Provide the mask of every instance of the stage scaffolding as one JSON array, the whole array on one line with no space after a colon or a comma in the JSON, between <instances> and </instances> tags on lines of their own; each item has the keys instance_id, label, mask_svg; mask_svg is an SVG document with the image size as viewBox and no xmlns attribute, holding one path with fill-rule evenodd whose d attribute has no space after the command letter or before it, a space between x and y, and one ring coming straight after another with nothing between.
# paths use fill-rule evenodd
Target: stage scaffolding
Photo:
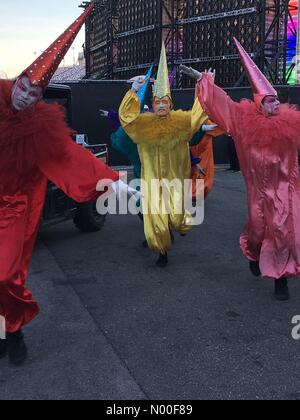
<instances>
[{"instance_id":1,"label":"stage scaffolding","mask_svg":"<svg viewBox=\"0 0 300 420\"><path fill-rule=\"evenodd\" d=\"M189 65L201 70L211 67L217 69L217 82L223 86L238 86L247 84L232 38L237 37L274 84L288 84L296 64L295 60L291 59L292 50L288 41L288 31L295 31L297 37L298 28L293 19L295 14L291 12L291 7L297 7L298 2L287 0L115 0L98 0L96 9L86 25L86 47L87 77L95 79L126 79L141 73L145 73L151 64L158 62L162 39L166 44L170 69L183 64ZM189 87L192 83L178 72L176 81L177 87Z\"/></svg>"}]
</instances>

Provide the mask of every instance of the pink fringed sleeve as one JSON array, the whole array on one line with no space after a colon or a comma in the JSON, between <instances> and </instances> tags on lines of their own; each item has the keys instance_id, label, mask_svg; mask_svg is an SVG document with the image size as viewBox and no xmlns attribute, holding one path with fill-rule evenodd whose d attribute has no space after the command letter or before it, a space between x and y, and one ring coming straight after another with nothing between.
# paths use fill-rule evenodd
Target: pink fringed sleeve
<instances>
[{"instance_id":1,"label":"pink fringed sleeve","mask_svg":"<svg viewBox=\"0 0 300 420\"><path fill-rule=\"evenodd\" d=\"M202 80L198 82L196 89L199 100L204 110L212 121L218 125L224 132L229 134L234 138L236 134L238 125L238 112L239 104L233 101L222 89L215 85L213 78L209 74L204 74Z\"/></svg>"}]
</instances>

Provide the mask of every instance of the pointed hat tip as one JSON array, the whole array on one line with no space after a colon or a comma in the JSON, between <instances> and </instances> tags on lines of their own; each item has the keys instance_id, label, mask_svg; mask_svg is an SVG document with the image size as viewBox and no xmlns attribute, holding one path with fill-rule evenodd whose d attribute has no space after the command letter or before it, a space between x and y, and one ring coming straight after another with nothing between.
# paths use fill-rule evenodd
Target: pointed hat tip
<instances>
[{"instance_id":1,"label":"pointed hat tip","mask_svg":"<svg viewBox=\"0 0 300 420\"><path fill-rule=\"evenodd\" d=\"M92 11L95 4L93 0L79 18L68 27L65 32L58 37L29 67L20 74L20 76L27 75L32 85L45 88L50 82L55 72L66 54L70 48L79 31Z\"/></svg>"},{"instance_id":2,"label":"pointed hat tip","mask_svg":"<svg viewBox=\"0 0 300 420\"><path fill-rule=\"evenodd\" d=\"M243 49L242 45L239 40L235 37L233 37L233 39L237 48L239 49Z\"/></svg>"},{"instance_id":3,"label":"pointed hat tip","mask_svg":"<svg viewBox=\"0 0 300 420\"><path fill-rule=\"evenodd\" d=\"M259 107L263 99L267 96L277 96L277 93L273 86L255 63L254 61L241 44L234 36L234 41L239 52L240 57L245 70L249 81L252 87L253 92L255 101Z\"/></svg>"},{"instance_id":4,"label":"pointed hat tip","mask_svg":"<svg viewBox=\"0 0 300 420\"><path fill-rule=\"evenodd\" d=\"M159 66L158 69L157 78L154 85L153 96L155 97L162 98L165 96L169 96L171 99L171 91L169 81L169 76L167 59L167 55L164 40L162 43L162 48L160 56Z\"/></svg>"}]
</instances>

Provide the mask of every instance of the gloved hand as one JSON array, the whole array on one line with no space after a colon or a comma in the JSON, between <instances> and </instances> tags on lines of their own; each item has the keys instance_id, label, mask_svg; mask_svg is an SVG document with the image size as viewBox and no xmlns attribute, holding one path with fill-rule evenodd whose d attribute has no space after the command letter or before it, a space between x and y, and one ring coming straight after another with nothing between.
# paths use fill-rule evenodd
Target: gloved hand
<instances>
[{"instance_id":1,"label":"gloved hand","mask_svg":"<svg viewBox=\"0 0 300 420\"><path fill-rule=\"evenodd\" d=\"M208 125L210 124L204 124L203 126L202 124L201 130L204 132L211 132L217 129L218 127L218 125L214 124Z\"/></svg>"},{"instance_id":2,"label":"gloved hand","mask_svg":"<svg viewBox=\"0 0 300 420\"><path fill-rule=\"evenodd\" d=\"M137 76L131 79L130 81L132 84L132 90L135 90L133 91L138 92L142 87L145 84L146 76L144 75L140 76Z\"/></svg>"},{"instance_id":3,"label":"gloved hand","mask_svg":"<svg viewBox=\"0 0 300 420\"><path fill-rule=\"evenodd\" d=\"M184 74L185 74L190 77L198 81L202 79L202 73L196 70L191 67L183 66L185 65L180 65L180 71Z\"/></svg>"},{"instance_id":4,"label":"gloved hand","mask_svg":"<svg viewBox=\"0 0 300 420\"><path fill-rule=\"evenodd\" d=\"M100 112L100 116L103 117L107 118L109 116L109 112L105 110L101 109L98 111Z\"/></svg>"},{"instance_id":5,"label":"gloved hand","mask_svg":"<svg viewBox=\"0 0 300 420\"><path fill-rule=\"evenodd\" d=\"M206 69L205 73L206 73L210 76L215 80L216 74L216 70L211 68L207 71Z\"/></svg>"},{"instance_id":6,"label":"gloved hand","mask_svg":"<svg viewBox=\"0 0 300 420\"><path fill-rule=\"evenodd\" d=\"M181 65L180 67L180 71L190 77L198 81L201 81L204 74L196 70L191 67L186 67L188 66ZM210 68L207 72L207 70L204 72L208 74L214 79L215 79L216 71Z\"/></svg>"}]
</instances>

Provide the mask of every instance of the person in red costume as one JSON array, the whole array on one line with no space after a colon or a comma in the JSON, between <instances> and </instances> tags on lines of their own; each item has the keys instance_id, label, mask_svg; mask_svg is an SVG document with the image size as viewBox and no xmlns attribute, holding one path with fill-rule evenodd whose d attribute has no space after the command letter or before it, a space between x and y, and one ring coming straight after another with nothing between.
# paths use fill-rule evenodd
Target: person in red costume
<instances>
[{"instance_id":1,"label":"person in red costume","mask_svg":"<svg viewBox=\"0 0 300 420\"><path fill-rule=\"evenodd\" d=\"M275 280L275 293L276 299L281 301L289 299L288 278L295 278L300 276L300 187L297 151L300 145L300 114L297 108L288 104L280 104L276 91L258 68L239 42L234 39L254 93L254 101L243 100L239 103L234 102L224 91L215 85L214 74L210 72L200 74L192 69L187 69L199 80L197 88L198 96L204 109L211 119L225 132L230 134L235 141L243 175L247 187L248 207L248 219L240 241L241 248L245 257L249 261L252 274Z\"/></svg>"},{"instance_id":2,"label":"person in red costume","mask_svg":"<svg viewBox=\"0 0 300 420\"><path fill-rule=\"evenodd\" d=\"M96 201L100 194L96 188L100 180L105 180L105 185L110 185L115 192L128 188L119 178L119 174L112 170L82 147L75 144L71 138L72 130L67 126L63 109L57 104L47 104L41 101L43 90L48 84L53 74L94 5L92 3L79 19L26 70L20 76L15 82L0 79L0 145L1 149L0 162L0 315L5 319L6 329L6 340L0 340L0 359L8 353L13 364L21 364L26 360L27 352L22 331L22 327L38 315L39 308L31 293L25 286L44 202L48 178L77 202Z\"/></svg>"}]
</instances>

